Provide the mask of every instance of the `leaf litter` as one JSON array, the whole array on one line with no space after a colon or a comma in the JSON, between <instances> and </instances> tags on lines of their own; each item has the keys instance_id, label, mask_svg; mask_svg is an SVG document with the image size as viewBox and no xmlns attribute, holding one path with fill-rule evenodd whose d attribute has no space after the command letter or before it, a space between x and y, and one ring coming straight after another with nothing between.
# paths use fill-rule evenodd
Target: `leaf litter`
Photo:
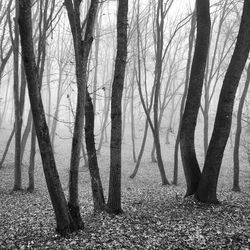
<instances>
[{"instance_id":1,"label":"leaf litter","mask_svg":"<svg viewBox=\"0 0 250 250\"><path fill-rule=\"evenodd\" d=\"M64 238L60 237L55 231L55 225L54 216L41 169L36 169L36 188L34 194L23 191L9 194L13 183L13 167L6 167L0 170L1 181L0 186L0 249L123 249L232 249L250 249L250 193L236 193L224 190L219 193L219 199L223 202L219 205L208 205L197 202L191 197L183 199L185 190L183 186L161 186L158 177L150 174L151 168L148 168L148 180L145 176L132 180L128 179L129 171L123 175L123 214L116 216L109 215L105 213L93 214L92 209L92 200L88 173L84 172L80 173L80 200L81 212L85 225L85 230L70 235ZM60 169L60 174L63 184L67 185L67 176L65 169ZM108 177L108 171L101 172L105 181ZM24 186L27 185L27 176L24 175ZM106 181L103 188L107 190L108 182Z\"/></svg>"}]
</instances>

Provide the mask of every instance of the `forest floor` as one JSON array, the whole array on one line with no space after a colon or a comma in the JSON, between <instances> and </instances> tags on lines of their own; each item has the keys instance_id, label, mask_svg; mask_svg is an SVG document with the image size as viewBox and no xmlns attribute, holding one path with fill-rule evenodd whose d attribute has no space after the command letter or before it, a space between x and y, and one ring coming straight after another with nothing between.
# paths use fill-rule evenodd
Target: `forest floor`
<instances>
[{"instance_id":1,"label":"forest floor","mask_svg":"<svg viewBox=\"0 0 250 250\"><path fill-rule=\"evenodd\" d=\"M244 172L241 177L242 192L236 193L231 191L231 173L224 161L224 167L220 176L218 195L221 205L207 205L199 203L191 198L182 199L185 193L185 184L182 171L180 171L180 184L176 186L162 186L156 164L150 163L147 151L136 178L132 180L128 177L132 172L134 165L128 145L123 156L122 187L122 205L124 213L118 216L112 216L105 213L99 214L93 214L92 200L89 175L87 168L81 166L79 189L81 213L85 224L84 230L64 238L60 237L55 231L55 220L51 204L46 187L40 159L37 160L35 178L35 193L29 193L24 190L28 184L28 167L26 163L23 167L23 185L24 191L10 193L13 186L13 150L9 155L4 166L0 171L0 249L106 249L194 249L250 249L250 203L249 172ZM56 155L60 177L67 197L68 167L68 158L58 147L56 152L62 152ZM100 169L105 193L107 197L109 168L109 155L107 151L99 157ZM165 161L168 179L172 174L171 161Z\"/></svg>"}]
</instances>

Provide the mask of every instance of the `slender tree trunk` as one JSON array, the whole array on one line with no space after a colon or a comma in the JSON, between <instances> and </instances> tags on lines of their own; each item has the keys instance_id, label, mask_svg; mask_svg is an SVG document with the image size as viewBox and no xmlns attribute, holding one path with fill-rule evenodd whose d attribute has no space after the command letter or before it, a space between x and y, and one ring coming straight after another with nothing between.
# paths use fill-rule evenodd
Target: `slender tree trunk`
<instances>
[{"instance_id":1,"label":"slender tree trunk","mask_svg":"<svg viewBox=\"0 0 250 250\"><path fill-rule=\"evenodd\" d=\"M21 40L22 54L28 86L30 101L33 117L35 127L39 145L43 166L45 176L48 189L50 195L56 218L57 230L60 234L64 235L70 232L73 228L72 221L67 205L57 170L53 153L50 141L49 132L46 122L45 115L39 85L39 81L37 67L35 61L35 57L33 45L32 34L31 8L32 4L30 0L20 0L19 3L20 10L19 23Z\"/></svg>"},{"instance_id":2,"label":"slender tree trunk","mask_svg":"<svg viewBox=\"0 0 250 250\"><path fill-rule=\"evenodd\" d=\"M103 189L99 172L98 164L95 145L94 126L94 111L92 101L88 91L86 91L87 97L86 95L85 116L85 137L88 156L89 169L91 178L92 193L93 197L94 207L94 211L104 211L105 209L105 202L104 198Z\"/></svg>"},{"instance_id":3,"label":"slender tree trunk","mask_svg":"<svg viewBox=\"0 0 250 250\"><path fill-rule=\"evenodd\" d=\"M242 115L244 104L248 90L250 82L250 63L248 66L247 73L247 77L243 91L240 100L237 115L237 125L236 130L234 147L233 158L234 166L233 170L234 170L233 182L233 186L232 190L237 192L240 191L239 179L240 165L239 158L239 154L240 140L242 127L241 123Z\"/></svg>"},{"instance_id":4,"label":"slender tree trunk","mask_svg":"<svg viewBox=\"0 0 250 250\"><path fill-rule=\"evenodd\" d=\"M49 131L51 127L51 75L50 77L51 71L51 63L50 58L47 58L46 67L46 74L47 72L46 78L48 79L46 79L48 95L47 113L47 118ZM54 150L54 146L52 142L52 146Z\"/></svg>"},{"instance_id":5,"label":"slender tree trunk","mask_svg":"<svg viewBox=\"0 0 250 250\"><path fill-rule=\"evenodd\" d=\"M30 131L31 131L32 119L32 114L31 109L29 112L26 126L24 130L21 142L21 154L20 159L21 157L21 162L23 161L23 157L25 150L26 145Z\"/></svg>"},{"instance_id":6,"label":"slender tree trunk","mask_svg":"<svg viewBox=\"0 0 250 250\"><path fill-rule=\"evenodd\" d=\"M14 128L13 128L8 140L3 154L2 158L0 162L0 170L3 166L3 164L4 162L9 149L9 147L14 136L15 132L15 125L14 123Z\"/></svg>"},{"instance_id":7,"label":"slender tree trunk","mask_svg":"<svg viewBox=\"0 0 250 250\"><path fill-rule=\"evenodd\" d=\"M83 224L80 213L78 197L78 179L79 169L80 155L83 133L84 123L84 119L87 82L88 77L87 73L88 69L88 60L93 40L93 35L92 37L95 22L98 5L98 0L92 0L87 15L85 32L83 42L82 39L82 32L80 16L80 2L75 3L73 4L71 0L65 0L65 4L67 11L72 33L74 45L76 65L76 74L78 94L77 97L76 113L72 143L71 159L70 166L69 189L69 198L68 205L70 212L75 224L79 230L83 228Z\"/></svg>"},{"instance_id":8,"label":"slender tree trunk","mask_svg":"<svg viewBox=\"0 0 250 250\"><path fill-rule=\"evenodd\" d=\"M127 26L128 4L128 0L119 0L118 4L117 23L117 53L116 57L114 78L112 88L111 111L111 131L110 154L110 170L109 191L107 207L107 210L109 213L118 214L122 212L121 203L121 148L122 126L122 120L121 107L122 95L124 83L125 73L127 54Z\"/></svg>"},{"instance_id":9,"label":"slender tree trunk","mask_svg":"<svg viewBox=\"0 0 250 250\"><path fill-rule=\"evenodd\" d=\"M235 96L242 72L244 68L250 49L250 1L244 1L243 12L239 31L235 48L224 79L221 91L212 135L209 145L199 186L196 192L195 197L200 201L210 203L218 203L217 194L217 186L220 169L225 147L230 133L232 118L232 114Z\"/></svg>"},{"instance_id":10,"label":"slender tree trunk","mask_svg":"<svg viewBox=\"0 0 250 250\"><path fill-rule=\"evenodd\" d=\"M14 92L15 120L15 163L14 180L14 184L13 191L17 191L22 189L22 173L20 157L21 151L21 134L22 122L20 106L19 85L19 31L18 25L19 11L19 6L18 1L16 1L15 24L15 37L13 43L14 48L15 48L13 52L14 57L13 62L14 60L14 87L13 94Z\"/></svg>"},{"instance_id":11,"label":"slender tree trunk","mask_svg":"<svg viewBox=\"0 0 250 250\"><path fill-rule=\"evenodd\" d=\"M35 161L36 147L36 134L34 124L32 124L31 142L31 144L29 167L28 171L29 183L27 190L28 192L32 193L34 190L35 185L34 178Z\"/></svg>"},{"instance_id":12,"label":"slender tree trunk","mask_svg":"<svg viewBox=\"0 0 250 250\"><path fill-rule=\"evenodd\" d=\"M131 179L133 179L136 175L138 171L140 164L143 154L147 138L147 134L149 126L148 120L146 118L146 122L144 132L141 148L138 156L135 168L133 172L130 176Z\"/></svg>"},{"instance_id":13,"label":"slender tree trunk","mask_svg":"<svg viewBox=\"0 0 250 250\"><path fill-rule=\"evenodd\" d=\"M99 142L97 150L97 154L100 154L103 143L104 140L106 143L105 139L107 139L107 134L106 129L109 115L110 107L110 99L112 88L110 87L107 91L107 88L104 89L105 101L104 99L105 104L104 102L103 116L104 116L102 125L101 129L101 133ZM105 93L109 92L108 93L108 94ZM114 68L113 66L112 69Z\"/></svg>"},{"instance_id":14,"label":"slender tree trunk","mask_svg":"<svg viewBox=\"0 0 250 250\"><path fill-rule=\"evenodd\" d=\"M131 133L132 139L131 137L132 143L132 149L133 161L136 163L137 160L135 148L135 132L134 115L134 86L135 76L135 72L133 72L132 82L131 85L132 83L131 89L132 87L131 92L132 90L131 95L131 113L130 111L131 115Z\"/></svg>"},{"instance_id":15,"label":"slender tree trunk","mask_svg":"<svg viewBox=\"0 0 250 250\"><path fill-rule=\"evenodd\" d=\"M187 189L186 196L194 194L198 186L201 175L201 173L196 156L195 150L194 139L195 129L197 122L197 118L200 105L204 76L209 45L210 35L210 25L209 0L197 0L196 3L197 31L197 35L195 48L191 70L189 85L186 102L181 124L180 137L180 143L181 153L184 171L187 184Z\"/></svg>"},{"instance_id":16,"label":"slender tree trunk","mask_svg":"<svg viewBox=\"0 0 250 250\"><path fill-rule=\"evenodd\" d=\"M207 103L208 99L208 97L205 97L204 112L203 111L204 129L203 127L204 137L203 143L204 149L204 158L205 158L208 146L208 138L209 122L209 104ZM207 93L208 92L205 92L205 96Z\"/></svg>"},{"instance_id":17,"label":"slender tree trunk","mask_svg":"<svg viewBox=\"0 0 250 250\"><path fill-rule=\"evenodd\" d=\"M62 86L61 88L62 80L62 69L60 69L59 77L58 82L58 87L57 96L55 112L53 118L52 125L50 133L52 145L53 151L54 149L55 139L55 135L57 126L57 122L59 115L59 107L61 99L61 90Z\"/></svg>"}]
</instances>

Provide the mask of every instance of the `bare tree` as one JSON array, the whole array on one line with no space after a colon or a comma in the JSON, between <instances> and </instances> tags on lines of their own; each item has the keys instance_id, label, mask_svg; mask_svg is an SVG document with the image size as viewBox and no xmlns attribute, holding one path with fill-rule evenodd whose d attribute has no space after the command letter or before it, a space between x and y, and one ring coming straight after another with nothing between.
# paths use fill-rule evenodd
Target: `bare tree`
<instances>
[{"instance_id":1,"label":"bare tree","mask_svg":"<svg viewBox=\"0 0 250 250\"><path fill-rule=\"evenodd\" d=\"M125 73L127 54L127 24L128 4L128 0L118 0L117 27L117 53L116 57L114 78L112 88L111 111L111 131L110 154L110 170L109 191L107 207L107 210L109 213L118 214L122 212L121 203L121 151L122 129L121 103L124 83Z\"/></svg>"},{"instance_id":2,"label":"bare tree","mask_svg":"<svg viewBox=\"0 0 250 250\"><path fill-rule=\"evenodd\" d=\"M229 65L224 79L219 99L212 137L211 138L208 149L201 178L195 196L198 200L209 203L218 203L217 194L217 186L220 169L224 151L230 132L232 120L232 114L235 96L241 75L247 60L250 48L250 2L246 0L244 3L240 27L234 51Z\"/></svg>"},{"instance_id":3,"label":"bare tree","mask_svg":"<svg viewBox=\"0 0 250 250\"><path fill-rule=\"evenodd\" d=\"M181 124L180 137L180 143L181 153L184 171L187 184L187 189L186 196L194 194L198 186L201 173L198 162L196 157L194 141L195 128L196 126L202 91L204 76L209 45L210 37L210 9L209 0L197 0L196 3L197 32L197 36L190 77L188 90L186 102Z\"/></svg>"},{"instance_id":4,"label":"bare tree","mask_svg":"<svg viewBox=\"0 0 250 250\"><path fill-rule=\"evenodd\" d=\"M32 30L31 11L32 4L30 0L22 0L18 2L20 10L19 23L22 51L22 55L27 79L30 101L33 117L34 125L36 130L43 166L44 172L48 189L56 217L57 229L58 232L64 235L70 232L74 228L72 219L69 212L57 170L55 161L50 141L49 132L46 121L39 85L39 76L35 59Z\"/></svg>"}]
</instances>

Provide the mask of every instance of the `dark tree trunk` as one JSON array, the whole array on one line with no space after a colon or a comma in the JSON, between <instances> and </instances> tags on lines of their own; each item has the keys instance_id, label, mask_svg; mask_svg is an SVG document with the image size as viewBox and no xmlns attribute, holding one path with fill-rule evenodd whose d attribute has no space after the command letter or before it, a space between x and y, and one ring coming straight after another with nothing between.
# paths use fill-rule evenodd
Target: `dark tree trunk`
<instances>
[{"instance_id":1,"label":"dark tree trunk","mask_svg":"<svg viewBox=\"0 0 250 250\"><path fill-rule=\"evenodd\" d=\"M72 33L74 45L76 66L76 76L78 92L77 100L76 113L73 136L72 144L71 159L70 167L69 188L69 200L68 204L71 215L78 230L79 229L83 228L83 224L80 213L78 197L78 179L79 169L80 155L83 133L84 123L84 119L86 95L87 82L88 60L93 40L92 36L95 22L98 4L98 0L92 0L88 12L86 22L86 27L84 36L84 40L82 42L82 30L80 16L80 7L81 1L76 2L73 4L71 0L66 0L65 4L67 11Z\"/></svg>"},{"instance_id":2,"label":"dark tree trunk","mask_svg":"<svg viewBox=\"0 0 250 250\"><path fill-rule=\"evenodd\" d=\"M28 171L29 183L27 190L27 191L31 193L33 192L35 187L34 176L35 163L36 145L36 134L34 124L34 122L32 126L31 140L31 144L29 167Z\"/></svg>"},{"instance_id":3,"label":"dark tree trunk","mask_svg":"<svg viewBox=\"0 0 250 250\"><path fill-rule=\"evenodd\" d=\"M197 35L195 48L191 70L189 85L187 96L186 103L183 115L180 133L180 143L181 153L184 171L187 184L187 189L186 196L194 194L198 186L201 174L198 162L196 157L194 139L195 130L202 92L203 82L206 64L207 57L208 53L210 32L210 23L209 0L197 0L196 3L197 29Z\"/></svg>"},{"instance_id":4,"label":"dark tree trunk","mask_svg":"<svg viewBox=\"0 0 250 250\"><path fill-rule=\"evenodd\" d=\"M57 230L60 234L64 235L70 232L72 224L72 220L69 213L65 197L62 188L57 170L53 153L50 141L49 132L46 122L44 109L43 106L39 86L38 70L35 61L35 57L33 45L32 34L31 8L32 4L30 0L19 0L20 11L19 22L21 40L22 54L25 69L32 112L41 155L45 177L55 214L57 226Z\"/></svg>"},{"instance_id":5,"label":"dark tree trunk","mask_svg":"<svg viewBox=\"0 0 250 250\"><path fill-rule=\"evenodd\" d=\"M245 65L250 49L250 2L246 0L244 3L243 12L240 27L236 44L231 60L224 79L220 95L212 136L209 145L200 182L195 196L200 201L210 203L217 203L218 201L216 192L217 188L218 179L224 151L230 133L232 118L232 114L235 96L241 75Z\"/></svg>"},{"instance_id":6,"label":"dark tree trunk","mask_svg":"<svg viewBox=\"0 0 250 250\"><path fill-rule=\"evenodd\" d=\"M243 91L240 100L237 115L237 125L235 137L234 150L233 154L234 170L233 182L233 186L232 190L238 192L236 191L240 191L239 178L239 172L240 168L239 155L240 139L242 127L241 122L243 109L245 100L248 90L250 82L250 63L248 66L247 73L247 77Z\"/></svg>"},{"instance_id":7,"label":"dark tree trunk","mask_svg":"<svg viewBox=\"0 0 250 250\"><path fill-rule=\"evenodd\" d=\"M85 116L85 138L88 157L89 171L90 171L91 181L93 199L94 207L94 211L104 211L105 209L105 202L104 198L103 189L99 172L97 157L95 145L94 128L94 109L91 98L88 92L89 91L86 91L86 95Z\"/></svg>"},{"instance_id":8,"label":"dark tree trunk","mask_svg":"<svg viewBox=\"0 0 250 250\"><path fill-rule=\"evenodd\" d=\"M117 53L116 57L114 78L112 88L111 111L111 132L110 155L110 169L109 192L107 207L107 210L109 213L118 214L122 212L121 203L121 149L122 127L122 120L121 107L122 95L124 83L125 73L127 54L127 24L128 4L128 0L119 0L118 6L117 21Z\"/></svg>"}]
</instances>

